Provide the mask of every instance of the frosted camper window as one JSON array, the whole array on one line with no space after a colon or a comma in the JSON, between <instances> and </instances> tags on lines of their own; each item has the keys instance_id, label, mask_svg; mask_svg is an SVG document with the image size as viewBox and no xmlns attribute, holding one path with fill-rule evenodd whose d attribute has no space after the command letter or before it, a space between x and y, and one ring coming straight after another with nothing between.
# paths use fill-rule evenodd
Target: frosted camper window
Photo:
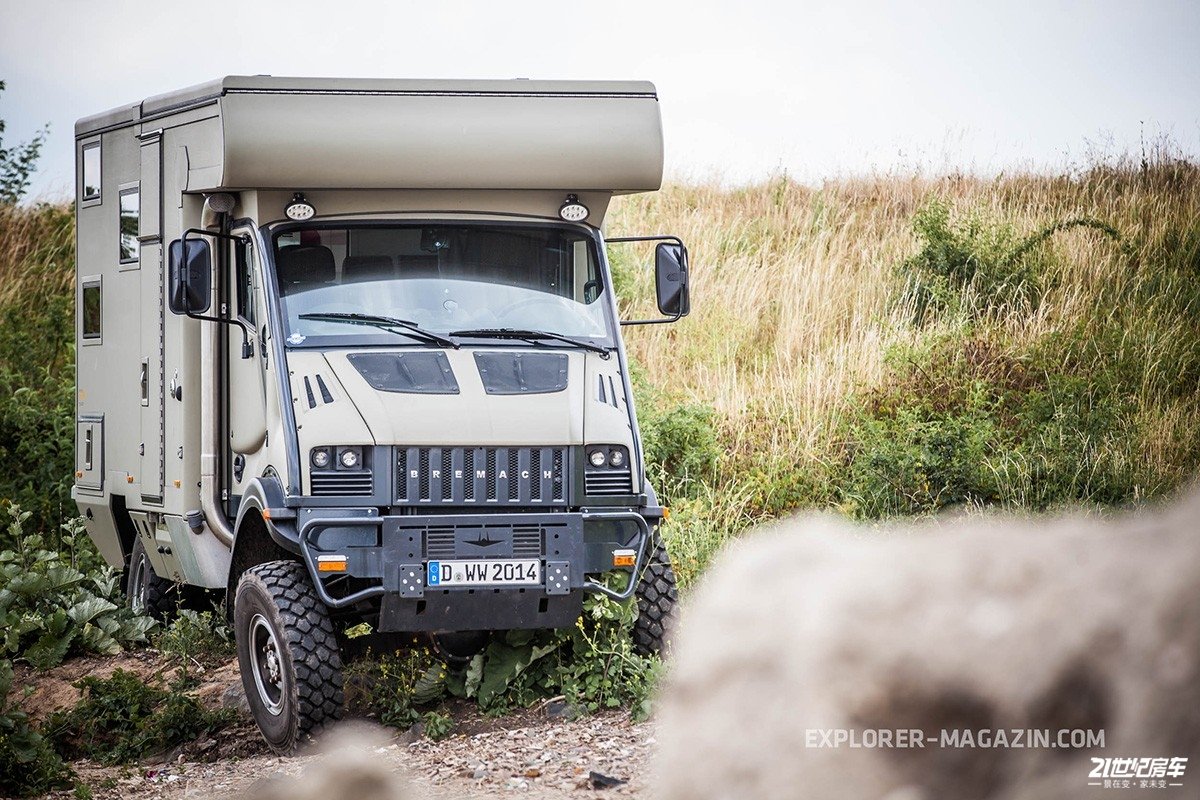
<instances>
[{"instance_id":1,"label":"frosted camper window","mask_svg":"<svg viewBox=\"0 0 1200 800\"><path fill-rule=\"evenodd\" d=\"M92 200L101 198L101 151L99 141L97 143L85 146L82 151L82 176L81 180L82 200Z\"/></svg>"},{"instance_id":2,"label":"frosted camper window","mask_svg":"<svg viewBox=\"0 0 1200 800\"><path fill-rule=\"evenodd\" d=\"M81 339L92 341L100 341L102 329L102 291L100 277L84 279L81 292Z\"/></svg>"},{"instance_id":3,"label":"frosted camper window","mask_svg":"<svg viewBox=\"0 0 1200 800\"><path fill-rule=\"evenodd\" d=\"M139 231L139 190L136 186L121 190L119 197L119 259L121 263L136 262L139 257L138 241Z\"/></svg>"}]
</instances>

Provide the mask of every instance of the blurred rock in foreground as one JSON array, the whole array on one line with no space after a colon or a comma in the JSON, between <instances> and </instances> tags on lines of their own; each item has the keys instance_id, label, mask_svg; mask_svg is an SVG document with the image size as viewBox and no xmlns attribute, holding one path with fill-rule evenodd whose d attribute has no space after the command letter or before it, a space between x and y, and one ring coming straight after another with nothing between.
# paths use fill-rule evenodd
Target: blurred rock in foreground
<instances>
[{"instance_id":1,"label":"blurred rock in foreground","mask_svg":"<svg viewBox=\"0 0 1200 800\"><path fill-rule=\"evenodd\" d=\"M661 713L659 782L664 799L804 797L906 800L1097 797L1115 794L1089 784L1093 757L1190 757L1181 788L1168 788L1157 797L1200 797L1200 496L1142 515L1103 519L967 519L927 529L899 527L869 532L823 518L786 521L735 546L717 563L685 612ZM1012 733L1012 729L1084 729L1104 731L1104 749L938 747L942 729ZM829 729L875 729L918 729L926 740L923 749L816 747Z\"/></svg>"}]
</instances>

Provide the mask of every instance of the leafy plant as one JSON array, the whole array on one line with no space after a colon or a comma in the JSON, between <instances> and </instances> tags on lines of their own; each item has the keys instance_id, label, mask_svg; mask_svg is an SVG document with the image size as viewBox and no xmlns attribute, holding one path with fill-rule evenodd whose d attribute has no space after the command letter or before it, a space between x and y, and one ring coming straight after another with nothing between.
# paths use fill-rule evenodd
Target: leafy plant
<instances>
[{"instance_id":1,"label":"leafy plant","mask_svg":"<svg viewBox=\"0 0 1200 800\"><path fill-rule=\"evenodd\" d=\"M235 651L233 631L224 614L212 611L199 611L182 607L169 626L159 632L153 639L154 646L174 661L180 669L180 681L184 686L189 682L191 669L196 666L201 669L218 666L226 661Z\"/></svg>"},{"instance_id":2,"label":"leafy plant","mask_svg":"<svg viewBox=\"0 0 1200 800\"><path fill-rule=\"evenodd\" d=\"M399 728L408 728L422 718L416 707L433 704L445 695L447 668L429 648L416 646L409 649L374 657L369 657L350 663L346 669L347 684L350 688L347 702L377 716L383 724Z\"/></svg>"},{"instance_id":3,"label":"leafy plant","mask_svg":"<svg viewBox=\"0 0 1200 800\"><path fill-rule=\"evenodd\" d=\"M47 549L41 534L24 534L23 526L30 514L11 504L8 509L8 537L17 543L17 549L0 551L0 625L4 654L27 661L37 668L44 669L59 663L69 655L87 652L109 654L120 652L127 645L145 641L155 622L124 607L116 573L106 567L85 572L78 568L72 549L68 553ZM65 525L64 541L69 549L81 534L82 522L74 521Z\"/></svg>"},{"instance_id":4,"label":"leafy plant","mask_svg":"<svg viewBox=\"0 0 1200 800\"><path fill-rule=\"evenodd\" d=\"M450 736L454 729L454 719L448 714L434 711L430 711L423 715L421 719L424 726L425 734L434 741L440 741Z\"/></svg>"},{"instance_id":5,"label":"leafy plant","mask_svg":"<svg viewBox=\"0 0 1200 800\"><path fill-rule=\"evenodd\" d=\"M629 706L637 720L649 716L651 695L661 674L661 663L657 658L642 656L633 651L631 627L637 612L635 603L619 603L599 595L587 596L583 615L574 628L555 631L511 631L496 636L482 653L476 655L464 670L447 682L450 692L476 700L481 708L498 712L529 704L538 699L561 695L576 709L587 712Z\"/></svg>"}]
</instances>

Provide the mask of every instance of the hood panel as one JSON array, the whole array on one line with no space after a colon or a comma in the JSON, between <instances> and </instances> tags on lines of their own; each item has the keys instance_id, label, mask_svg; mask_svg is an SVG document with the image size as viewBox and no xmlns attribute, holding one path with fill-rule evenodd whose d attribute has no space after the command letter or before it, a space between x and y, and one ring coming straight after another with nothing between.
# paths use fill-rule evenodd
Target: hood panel
<instances>
[{"instance_id":1,"label":"hood panel","mask_svg":"<svg viewBox=\"0 0 1200 800\"><path fill-rule=\"evenodd\" d=\"M471 349L435 351L445 354L459 388L458 394L420 394L381 392L372 387L348 359L354 351L330 351L325 353L325 359L354 404L378 444L430 445L514 445L583 444L584 412L585 353L566 350L568 383L564 391L511 395L487 393L483 384ZM553 353L549 348L528 349L512 348L514 353Z\"/></svg>"}]
</instances>

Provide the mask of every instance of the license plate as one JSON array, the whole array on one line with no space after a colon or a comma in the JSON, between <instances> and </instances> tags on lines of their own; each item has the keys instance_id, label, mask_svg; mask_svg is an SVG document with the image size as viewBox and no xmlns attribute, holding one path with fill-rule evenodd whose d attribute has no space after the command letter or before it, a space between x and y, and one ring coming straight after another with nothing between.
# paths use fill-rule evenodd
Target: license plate
<instances>
[{"instance_id":1,"label":"license plate","mask_svg":"<svg viewBox=\"0 0 1200 800\"><path fill-rule=\"evenodd\" d=\"M522 585L540 585L540 562L536 559L523 560L511 559L501 560L473 560L429 561L427 567L427 586L432 587Z\"/></svg>"}]
</instances>

